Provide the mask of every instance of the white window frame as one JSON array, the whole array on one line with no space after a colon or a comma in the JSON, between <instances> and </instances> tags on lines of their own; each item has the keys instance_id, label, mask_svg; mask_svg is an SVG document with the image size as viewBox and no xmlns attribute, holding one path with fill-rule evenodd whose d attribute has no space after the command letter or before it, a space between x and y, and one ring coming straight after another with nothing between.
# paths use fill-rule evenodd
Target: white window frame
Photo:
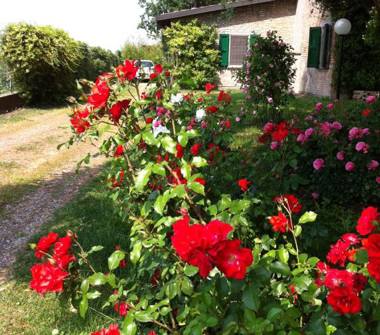
<instances>
[{"instance_id":1,"label":"white window frame","mask_svg":"<svg viewBox=\"0 0 380 335\"><path fill-rule=\"evenodd\" d=\"M230 36L229 51L229 56L228 65L227 69L241 69L243 66L243 64L239 65L230 65L231 55L231 54L232 36L245 37L243 36L247 37L247 52L249 49L249 38L251 34L233 34L229 33L228 35Z\"/></svg>"}]
</instances>

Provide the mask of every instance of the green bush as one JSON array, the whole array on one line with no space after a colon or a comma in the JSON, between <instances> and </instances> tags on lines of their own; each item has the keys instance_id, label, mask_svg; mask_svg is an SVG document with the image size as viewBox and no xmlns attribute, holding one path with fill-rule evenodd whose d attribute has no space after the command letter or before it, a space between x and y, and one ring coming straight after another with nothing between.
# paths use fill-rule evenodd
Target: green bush
<instances>
[{"instance_id":1,"label":"green bush","mask_svg":"<svg viewBox=\"0 0 380 335\"><path fill-rule=\"evenodd\" d=\"M25 23L8 25L2 37L1 50L1 54L7 66L11 69L13 78L18 88L24 95L28 102L41 104L54 103L62 102L65 97L74 93L76 89L75 82L75 71L81 58L79 44L63 31L49 26L35 26Z\"/></svg>"},{"instance_id":2,"label":"green bush","mask_svg":"<svg viewBox=\"0 0 380 335\"><path fill-rule=\"evenodd\" d=\"M155 63L163 63L163 52L162 45L159 43L151 45L144 44L142 43L138 43L126 42L122 48L121 55L123 59L130 59L141 60L145 59L147 60L151 60Z\"/></svg>"},{"instance_id":3,"label":"green bush","mask_svg":"<svg viewBox=\"0 0 380 335\"><path fill-rule=\"evenodd\" d=\"M220 61L220 56L216 46L217 34L215 27L199 23L196 19L192 22L185 24L178 22L172 23L170 27L166 28L163 32L165 50L168 60L174 67L174 76L178 78L180 85L186 88L199 88L208 82L217 83L219 65Z\"/></svg>"},{"instance_id":4,"label":"green bush","mask_svg":"<svg viewBox=\"0 0 380 335\"><path fill-rule=\"evenodd\" d=\"M292 47L284 42L281 37L278 36L276 32L269 31L265 37L254 35L251 39L251 49L244 63L242 70L238 72L237 77L238 80L247 94L247 106L257 111L258 105L262 104L266 106L268 103L274 108L265 109L265 111L270 111L272 115L265 115L265 119L274 118L276 113L276 107L285 104L287 100L289 90L294 80L295 74L294 64L295 60Z\"/></svg>"}]
</instances>

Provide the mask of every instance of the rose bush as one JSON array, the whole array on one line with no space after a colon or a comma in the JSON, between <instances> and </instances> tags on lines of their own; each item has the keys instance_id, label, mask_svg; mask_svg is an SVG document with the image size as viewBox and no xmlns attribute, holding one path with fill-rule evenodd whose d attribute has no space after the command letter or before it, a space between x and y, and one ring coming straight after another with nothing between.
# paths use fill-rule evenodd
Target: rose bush
<instances>
[{"instance_id":1,"label":"rose bush","mask_svg":"<svg viewBox=\"0 0 380 335\"><path fill-rule=\"evenodd\" d=\"M264 220L252 222L249 214L261 201L254 197L255 181L243 177L235 180L229 195L216 192L215 170L222 176L229 172L219 168L227 158L233 156L226 145L230 139L233 122L228 118L231 98L227 92L211 93L213 85L207 83L205 93L181 93L168 70L157 64L148 84L143 90L136 77L138 68L133 61L126 61L111 73L105 73L96 80L82 104L75 104L71 122L75 134L67 144L88 140L99 146L100 153L110 158L110 172L106 179L110 197L129 230L129 238L108 257L105 265L92 263L91 255L103 249L100 245L85 251L72 231L62 238L52 231L35 245L35 255L39 263L33 266L30 287L40 294L66 292L71 293L73 302L82 317L93 310L107 316L94 334L332 334L338 327L341 334L369 333L379 325L371 309L377 301L377 287L371 278L367 284L368 271L372 277L378 266L376 250L376 234L366 242L354 236L344 236L340 242L345 247L334 247L327 258L340 266L346 265L339 253L347 253L348 270L331 276L328 267L301 251L299 241L304 225L316 221L316 213L302 212L303 206L296 195L279 193L268 205L273 215ZM283 123L268 127L266 136L271 137L282 147L294 129ZM375 233L379 219L375 209L367 209L360 220L360 230ZM369 264L360 245L368 249ZM348 295L342 295L342 288L350 290ZM268 234L257 234L265 227Z\"/></svg>"}]
</instances>

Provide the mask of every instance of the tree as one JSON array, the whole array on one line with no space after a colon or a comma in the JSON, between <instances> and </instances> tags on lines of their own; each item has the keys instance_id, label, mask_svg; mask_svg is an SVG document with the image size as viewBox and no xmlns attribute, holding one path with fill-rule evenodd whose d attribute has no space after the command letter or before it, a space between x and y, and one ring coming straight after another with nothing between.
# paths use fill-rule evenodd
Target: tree
<instances>
[{"instance_id":1,"label":"tree","mask_svg":"<svg viewBox=\"0 0 380 335\"><path fill-rule=\"evenodd\" d=\"M155 63L163 63L163 49L161 43L149 45L140 42L136 43L130 42L126 42L121 50L121 55L123 59L142 59L151 60Z\"/></svg>"},{"instance_id":2,"label":"tree","mask_svg":"<svg viewBox=\"0 0 380 335\"><path fill-rule=\"evenodd\" d=\"M138 27L145 30L152 36L157 36L158 32L155 17L161 14L179 10L188 9L195 7L197 7L215 4L226 2L222 0L139 0L139 4L145 11L141 17L141 21Z\"/></svg>"}]
</instances>

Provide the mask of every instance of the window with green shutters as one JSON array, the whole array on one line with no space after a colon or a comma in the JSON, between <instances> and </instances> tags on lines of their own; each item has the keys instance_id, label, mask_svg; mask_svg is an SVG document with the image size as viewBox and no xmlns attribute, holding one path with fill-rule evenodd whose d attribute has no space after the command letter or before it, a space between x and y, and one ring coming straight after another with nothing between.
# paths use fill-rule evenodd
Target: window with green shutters
<instances>
[{"instance_id":1,"label":"window with green shutters","mask_svg":"<svg viewBox=\"0 0 380 335\"><path fill-rule=\"evenodd\" d=\"M221 56L221 67L226 68L228 67L229 63L229 52L230 36L227 34L221 34L220 36L219 45Z\"/></svg>"},{"instance_id":2,"label":"window with green shutters","mask_svg":"<svg viewBox=\"0 0 380 335\"><path fill-rule=\"evenodd\" d=\"M321 39L322 30L321 27L312 27L314 28L310 28L309 42L308 63L308 67L311 68L319 68L320 59Z\"/></svg>"}]
</instances>

